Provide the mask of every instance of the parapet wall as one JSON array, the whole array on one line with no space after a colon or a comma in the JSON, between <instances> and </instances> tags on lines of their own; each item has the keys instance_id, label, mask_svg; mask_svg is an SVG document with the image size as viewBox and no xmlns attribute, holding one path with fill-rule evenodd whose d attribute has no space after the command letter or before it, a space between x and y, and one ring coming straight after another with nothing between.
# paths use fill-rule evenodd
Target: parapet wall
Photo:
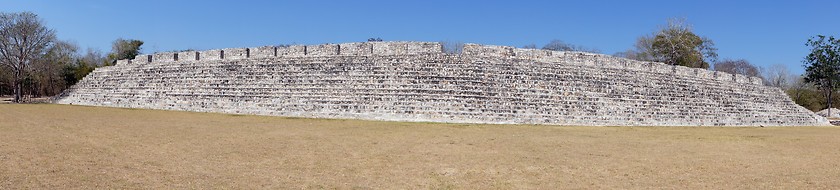
<instances>
[{"instance_id":1,"label":"parapet wall","mask_svg":"<svg viewBox=\"0 0 840 190\"><path fill-rule=\"evenodd\" d=\"M277 57L314 56L349 56L402 55L437 53L442 53L442 47L440 43L430 42L395 41L397 42L371 42L311 45L293 45L285 47L269 46L246 48L233 48L199 51L171 52L158 53L150 55L139 55L131 60L119 60L116 64L136 64L181 61L222 60ZM662 73L670 73L678 75L716 80L724 82L747 83L759 85L763 84L761 78L704 69L670 65L657 62L647 62L599 54L584 52L556 51L536 49L524 49L506 46L485 45L466 43L462 52L469 55L488 56L523 59L551 63L568 63L586 66L609 68L619 68L637 71L646 71Z\"/></svg>"},{"instance_id":2,"label":"parapet wall","mask_svg":"<svg viewBox=\"0 0 840 190\"><path fill-rule=\"evenodd\" d=\"M436 53L442 53L442 48L441 44L433 42L394 41L390 42L368 42L354 43L332 44L308 45L293 45L284 47L276 46L267 46L247 48L232 48L200 51L168 52L152 54L140 55L131 60L118 60L116 65L133 64L142 64L168 62L202 61L223 60L229 60L253 58L282 57L317 56L343 56L406 55Z\"/></svg>"},{"instance_id":3,"label":"parapet wall","mask_svg":"<svg viewBox=\"0 0 840 190\"><path fill-rule=\"evenodd\" d=\"M793 126L828 125L827 120L797 105L780 89L761 85L758 78L649 62L643 62L592 53L551 51L473 44L466 44L461 54L442 53L441 44L426 42L365 42L281 47L270 46L141 55L132 60L120 60L117 65L97 69L57 98L55 102L65 104L283 116L408 121L580 125L705 126Z\"/></svg>"},{"instance_id":4,"label":"parapet wall","mask_svg":"<svg viewBox=\"0 0 840 190\"><path fill-rule=\"evenodd\" d=\"M463 53L473 55L524 59L550 63L566 63L576 65L595 67L618 69L627 69L633 71L641 71L673 74L683 76L715 80L723 82L744 83L759 85L763 84L761 78L710 70L699 68L693 68L681 66L677 66L656 62L647 62L623 58L600 54L584 52L557 51L534 49L522 49L513 47L475 44L468 43L464 45Z\"/></svg>"}]
</instances>

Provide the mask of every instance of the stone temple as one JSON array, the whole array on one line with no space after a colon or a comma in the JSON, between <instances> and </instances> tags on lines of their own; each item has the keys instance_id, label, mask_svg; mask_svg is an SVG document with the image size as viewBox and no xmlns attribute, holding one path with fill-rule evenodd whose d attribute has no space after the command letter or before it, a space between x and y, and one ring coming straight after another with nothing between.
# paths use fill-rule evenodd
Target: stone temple
<instances>
[{"instance_id":1,"label":"stone temple","mask_svg":"<svg viewBox=\"0 0 840 190\"><path fill-rule=\"evenodd\" d=\"M140 55L132 60L119 60L116 65L98 68L55 99L55 103L81 105L299 117L407 121L520 124L641 126L804 126L829 125L828 120L796 104L780 89L762 85L760 78L651 62L644 62L593 53L552 51L466 43L461 54L444 53L440 43L395 41L312 45L272 46Z\"/></svg>"}]
</instances>

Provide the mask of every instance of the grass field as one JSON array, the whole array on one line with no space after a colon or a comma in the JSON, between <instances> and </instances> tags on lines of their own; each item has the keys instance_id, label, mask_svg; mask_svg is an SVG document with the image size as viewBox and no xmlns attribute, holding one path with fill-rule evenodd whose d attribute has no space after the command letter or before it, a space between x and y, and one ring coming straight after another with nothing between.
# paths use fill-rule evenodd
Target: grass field
<instances>
[{"instance_id":1,"label":"grass field","mask_svg":"<svg viewBox=\"0 0 840 190\"><path fill-rule=\"evenodd\" d=\"M569 127L549 126L418 123L290 118L41 104L0 104L0 189L36 188L41 189L183 188L198 189L216 188L275 189L301 188L378 189L499 189L611 188L764 189L770 188L840 189L840 128L828 127L732 128L706 127Z\"/></svg>"}]
</instances>

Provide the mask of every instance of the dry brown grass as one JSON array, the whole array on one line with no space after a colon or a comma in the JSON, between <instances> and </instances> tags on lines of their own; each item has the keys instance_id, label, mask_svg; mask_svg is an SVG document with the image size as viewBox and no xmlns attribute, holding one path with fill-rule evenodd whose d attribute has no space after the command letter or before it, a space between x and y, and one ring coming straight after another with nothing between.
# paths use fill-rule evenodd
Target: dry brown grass
<instances>
[{"instance_id":1,"label":"dry brown grass","mask_svg":"<svg viewBox=\"0 0 840 190\"><path fill-rule=\"evenodd\" d=\"M830 127L742 128L694 127L575 127L384 122L349 120L308 119L74 106L43 104L1 104L0 109L0 189L34 188L38 189L169 188L229 188L262 189L315 188L434 189L609 188L764 189L769 188L840 189L840 128Z\"/></svg>"}]
</instances>

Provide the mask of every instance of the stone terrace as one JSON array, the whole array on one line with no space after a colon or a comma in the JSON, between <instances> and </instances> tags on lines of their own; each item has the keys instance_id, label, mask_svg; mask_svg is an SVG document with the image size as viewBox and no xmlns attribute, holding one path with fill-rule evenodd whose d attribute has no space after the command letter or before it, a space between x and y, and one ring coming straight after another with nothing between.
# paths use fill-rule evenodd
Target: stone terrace
<instances>
[{"instance_id":1,"label":"stone terrace","mask_svg":"<svg viewBox=\"0 0 840 190\"><path fill-rule=\"evenodd\" d=\"M440 44L427 42L366 42L362 43L330 44L281 47L273 46L141 55L132 60L120 60L117 65L97 69L56 99L56 103L83 105L301 117L409 121L571 125L670 126L796 126L829 125L827 120L795 104L778 88L763 86L759 78L650 62L643 62L592 53L552 51L472 44L466 44L462 54L442 53Z\"/></svg>"}]
</instances>

